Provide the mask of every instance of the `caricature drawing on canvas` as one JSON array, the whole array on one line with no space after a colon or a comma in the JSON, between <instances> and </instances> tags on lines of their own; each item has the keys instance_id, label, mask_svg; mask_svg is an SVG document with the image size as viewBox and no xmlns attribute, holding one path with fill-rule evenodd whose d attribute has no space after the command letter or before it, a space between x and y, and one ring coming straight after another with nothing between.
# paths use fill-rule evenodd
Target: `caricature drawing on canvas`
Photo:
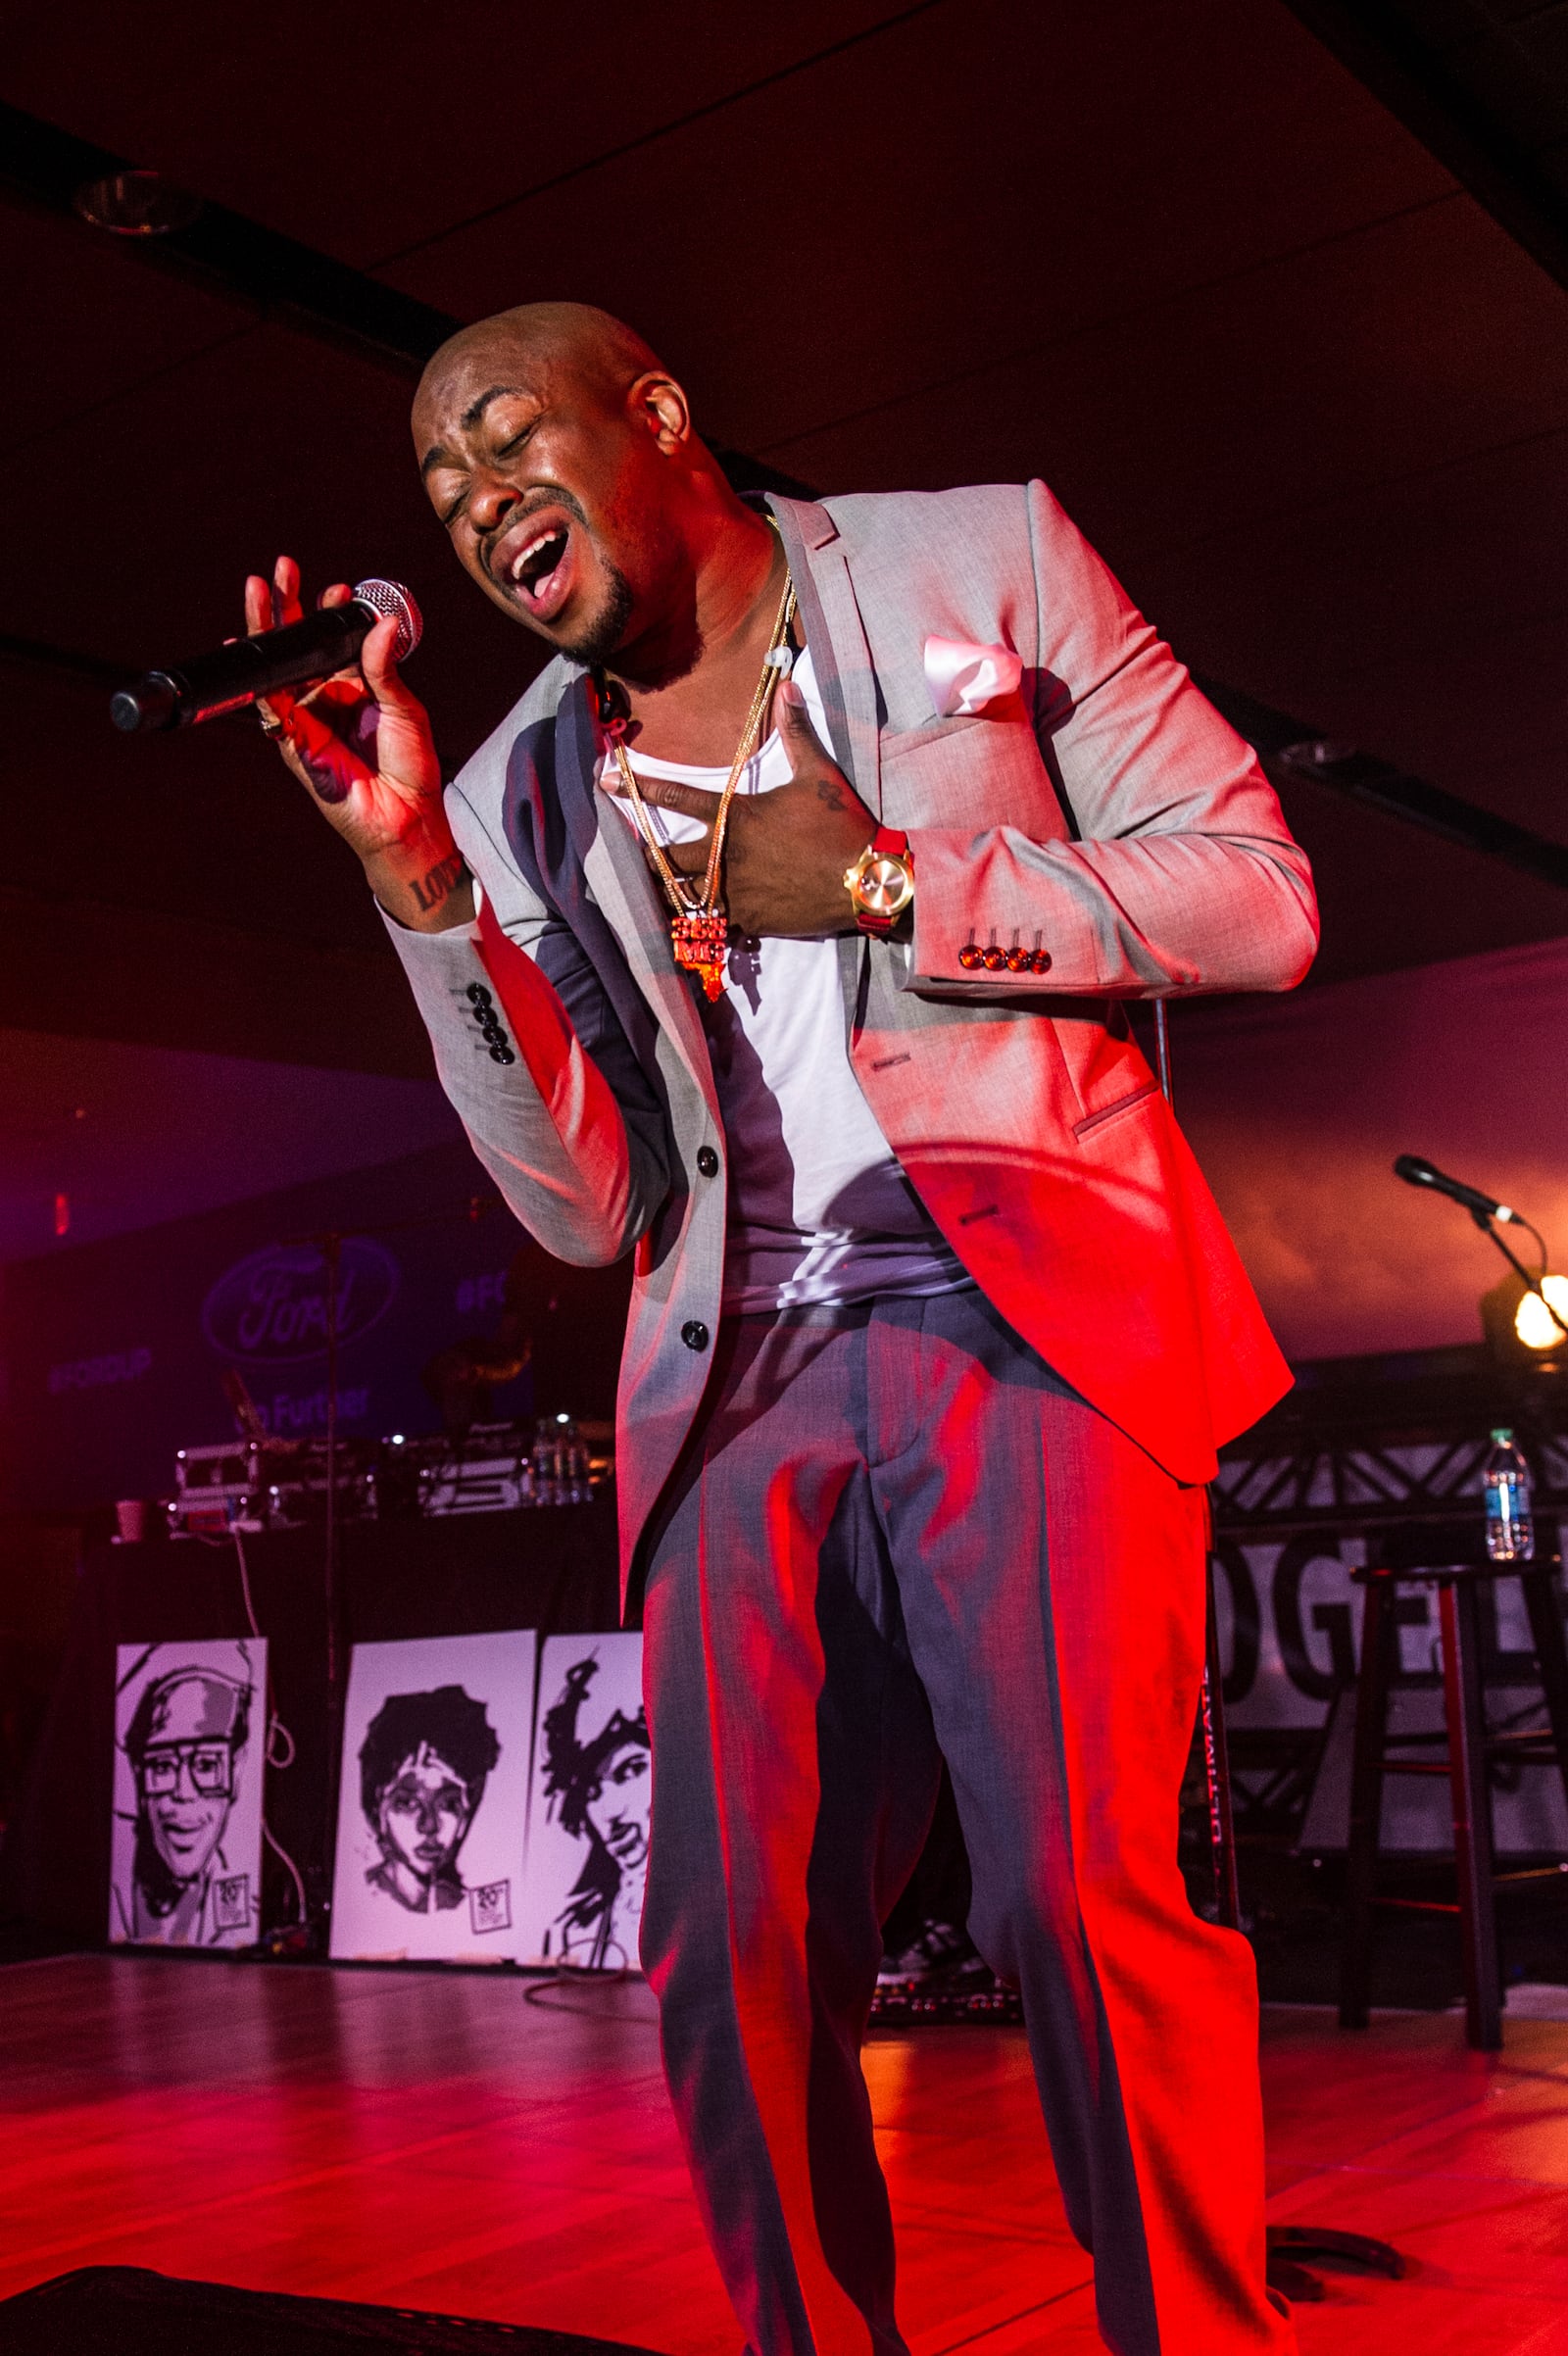
<instances>
[{"instance_id":1,"label":"caricature drawing on canvas","mask_svg":"<svg viewBox=\"0 0 1568 2356\"><path fill-rule=\"evenodd\" d=\"M431 1691L389 1695L371 1720L360 1749L361 1806L380 1852L378 1862L367 1868L366 1880L414 1914L458 1908L466 1895L459 1855L500 1754L500 1743L483 1705L454 1684Z\"/></svg>"},{"instance_id":2,"label":"caricature drawing on canvas","mask_svg":"<svg viewBox=\"0 0 1568 2356\"><path fill-rule=\"evenodd\" d=\"M531 1630L358 1644L351 1658L343 1737L330 1941L334 1958L480 1962L515 1959L514 1919L522 1864L536 1645Z\"/></svg>"},{"instance_id":3,"label":"caricature drawing on canvas","mask_svg":"<svg viewBox=\"0 0 1568 2356\"><path fill-rule=\"evenodd\" d=\"M528 1858L527 1890L533 1934L529 1947L541 1959L591 1969L635 1968L649 1842L651 1768L647 1720L640 1693L641 1638L624 1633L596 1638L549 1639L545 1647Z\"/></svg>"},{"instance_id":4,"label":"caricature drawing on canvas","mask_svg":"<svg viewBox=\"0 0 1568 2356\"><path fill-rule=\"evenodd\" d=\"M263 1641L206 1641L184 1644L121 1646L118 1653L116 1796L112 1849L111 1940L205 1947L249 1945L258 1936L266 1646Z\"/></svg>"}]
</instances>

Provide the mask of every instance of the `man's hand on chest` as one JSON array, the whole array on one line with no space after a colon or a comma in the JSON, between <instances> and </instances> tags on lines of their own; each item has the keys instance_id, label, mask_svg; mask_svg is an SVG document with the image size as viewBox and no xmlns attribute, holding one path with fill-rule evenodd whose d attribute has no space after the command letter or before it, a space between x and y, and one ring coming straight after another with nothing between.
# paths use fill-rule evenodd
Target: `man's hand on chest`
<instances>
[{"instance_id":1,"label":"man's hand on chest","mask_svg":"<svg viewBox=\"0 0 1568 2356\"><path fill-rule=\"evenodd\" d=\"M878 821L817 740L798 686L785 681L774 699L774 717L793 772L789 782L762 794L736 796L729 811L724 856L724 903L732 924L753 937L813 938L856 930L855 918L844 877L872 840ZM668 861L680 873L701 877L706 868L718 795L675 780L639 777L644 802L697 819L705 828L701 838L667 847ZM612 768L606 777L607 790L622 793Z\"/></svg>"}]
</instances>

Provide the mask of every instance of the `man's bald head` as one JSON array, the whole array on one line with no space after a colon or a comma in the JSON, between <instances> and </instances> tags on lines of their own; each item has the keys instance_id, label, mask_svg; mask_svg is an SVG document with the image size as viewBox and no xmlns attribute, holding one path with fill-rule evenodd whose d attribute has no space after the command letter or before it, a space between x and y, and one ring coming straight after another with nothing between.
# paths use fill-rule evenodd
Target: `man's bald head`
<instances>
[{"instance_id":1,"label":"man's bald head","mask_svg":"<svg viewBox=\"0 0 1568 2356\"><path fill-rule=\"evenodd\" d=\"M575 660L597 664L647 634L668 637L676 612L690 614L692 578L717 532L756 533L759 521L743 509L694 431L685 394L643 338L624 322L590 305L552 302L523 305L465 328L431 357L416 394L412 422L426 491L464 565L501 608Z\"/></svg>"},{"instance_id":2,"label":"man's bald head","mask_svg":"<svg viewBox=\"0 0 1568 2356\"><path fill-rule=\"evenodd\" d=\"M442 345L425 366L416 397L416 416L427 390L480 357L514 361L525 372L565 369L610 391L621 394L645 372L664 372L657 355L635 329L595 306L569 302L538 302L514 307L464 328Z\"/></svg>"}]
</instances>

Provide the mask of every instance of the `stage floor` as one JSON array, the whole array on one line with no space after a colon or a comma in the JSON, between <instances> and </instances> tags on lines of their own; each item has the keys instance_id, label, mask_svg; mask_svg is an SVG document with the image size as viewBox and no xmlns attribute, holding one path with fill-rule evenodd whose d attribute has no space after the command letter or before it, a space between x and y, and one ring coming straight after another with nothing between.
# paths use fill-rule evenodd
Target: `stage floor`
<instances>
[{"instance_id":1,"label":"stage floor","mask_svg":"<svg viewBox=\"0 0 1568 2356\"><path fill-rule=\"evenodd\" d=\"M545 1992L529 2003L516 1977L247 1965L207 1959L79 1956L0 1968L0 2295L83 2264L123 2263L259 2287L391 2303L603 2334L682 2356L737 2356L739 2339L704 2245L662 2089L652 2001L640 1984ZM1327 2304L1297 2310L1304 2355L1568 2356L1568 2021L1511 2021L1501 2057L1468 2055L1454 2016L1386 2015L1353 2039L1318 2010L1274 2009L1264 2017L1274 2220L1345 2226L1393 2238L1410 2261L1404 2282L1335 2281ZM866 2064L901 2235L901 2314L916 2356L1091 2355L1089 2266L1067 2233L1045 2151L1020 2031L937 2027L872 2040Z\"/></svg>"}]
</instances>

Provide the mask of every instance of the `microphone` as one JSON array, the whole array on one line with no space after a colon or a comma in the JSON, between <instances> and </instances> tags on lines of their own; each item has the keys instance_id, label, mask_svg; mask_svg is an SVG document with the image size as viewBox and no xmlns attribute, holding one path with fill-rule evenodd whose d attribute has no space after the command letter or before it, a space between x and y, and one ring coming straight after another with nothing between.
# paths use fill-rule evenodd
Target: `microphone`
<instances>
[{"instance_id":1,"label":"microphone","mask_svg":"<svg viewBox=\"0 0 1568 2356\"><path fill-rule=\"evenodd\" d=\"M215 652L152 672L112 696L110 711L115 726L124 732L172 729L201 723L243 707L276 690L317 683L349 666L356 660L367 636L383 614L396 614L400 626L394 658L400 663L416 648L423 630L419 610L406 587L374 576L357 583L349 602L256 636L237 638Z\"/></svg>"},{"instance_id":2,"label":"microphone","mask_svg":"<svg viewBox=\"0 0 1568 2356\"><path fill-rule=\"evenodd\" d=\"M1478 1218L1494 1219L1501 1223L1521 1223L1518 1214L1508 1206L1444 1173L1424 1157L1402 1153L1393 1164L1394 1173L1404 1182L1417 1187L1428 1188L1456 1202Z\"/></svg>"}]
</instances>

